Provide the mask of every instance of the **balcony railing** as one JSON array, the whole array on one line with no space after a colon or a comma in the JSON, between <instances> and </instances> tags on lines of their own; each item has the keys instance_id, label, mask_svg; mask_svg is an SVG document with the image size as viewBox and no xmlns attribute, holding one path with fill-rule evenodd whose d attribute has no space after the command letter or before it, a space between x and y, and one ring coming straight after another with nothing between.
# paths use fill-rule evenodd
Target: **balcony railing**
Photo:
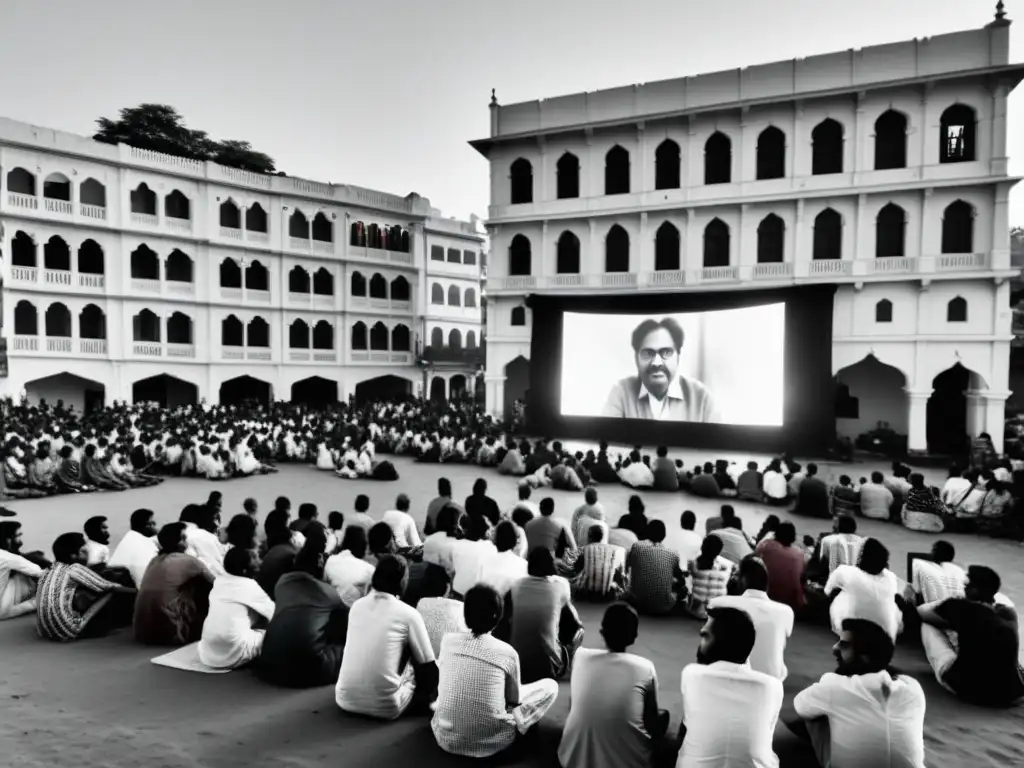
<instances>
[{"instance_id":1,"label":"balcony railing","mask_svg":"<svg viewBox=\"0 0 1024 768\"><path fill-rule=\"evenodd\" d=\"M79 287L103 290L105 287L105 276L102 274L94 274L78 273L78 283Z\"/></svg>"},{"instance_id":2,"label":"balcony railing","mask_svg":"<svg viewBox=\"0 0 1024 768\"><path fill-rule=\"evenodd\" d=\"M809 271L811 275L829 275L842 276L851 274L853 262L840 259L821 259L811 261Z\"/></svg>"},{"instance_id":3,"label":"balcony railing","mask_svg":"<svg viewBox=\"0 0 1024 768\"><path fill-rule=\"evenodd\" d=\"M314 239L312 242L312 248L315 253L327 254L329 255L334 253L334 243L329 241L322 241Z\"/></svg>"},{"instance_id":4,"label":"balcony railing","mask_svg":"<svg viewBox=\"0 0 1024 768\"><path fill-rule=\"evenodd\" d=\"M223 360L245 360L245 352L244 347L238 346L223 346L221 356Z\"/></svg>"},{"instance_id":5,"label":"balcony railing","mask_svg":"<svg viewBox=\"0 0 1024 768\"><path fill-rule=\"evenodd\" d=\"M80 204L80 214L83 218L87 218L97 220L106 220L107 216L106 207L82 203L84 204Z\"/></svg>"},{"instance_id":6,"label":"balcony railing","mask_svg":"<svg viewBox=\"0 0 1024 768\"><path fill-rule=\"evenodd\" d=\"M269 243L269 234L265 232L262 232L246 230L245 235L245 239L250 242L263 243Z\"/></svg>"},{"instance_id":7,"label":"balcony railing","mask_svg":"<svg viewBox=\"0 0 1024 768\"><path fill-rule=\"evenodd\" d=\"M39 350L39 337L34 335L14 335L12 347L14 351L30 351L35 352Z\"/></svg>"},{"instance_id":8,"label":"balcony railing","mask_svg":"<svg viewBox=\"0 0 1024 768\"><path fill-rule=\"evenodd\" d=\"M83 339L79 339L79 349L80 353L88 355L107 355L107 341L104 339Z\"/></svg>"},{"instance_id":9,"label":"balcony railing","mask_svg":"<svg viewBox=\"0 0 1024 768\"><path fill-rule=\"evenodd\" d=\"M793 264L790 262L774 262L770 263L761 263L754 266L753 275L754 279L774 279L790 277L793 273Z\"/></svg>"},{"instance_id":10,"label":"balcony railing","mask_svg":"<svg viewBox=\"0 0 1024 768\"><path fill-rule=\"evenodd\" d=\"M195 345L190 343L169 343L166 345L167 357L171 358L194 359L196 355Z\"/></svg>"},{"instance_id":11,"label":"balcony railing","mask_svg":"<svg viewBox=\"0 0 1024 768\"><path fill-rule=\"evenodd\" d=\"M71 353L73 346L73 340L69 337L46 337L46 346L47 352L62 353Z\"/></svg>"},{"instance_id":12,"label":"balcony railing","mask_svg":"<svg viewBox=\"0 0 1024 768\"><path fill-rule=\"evenodd\" d=\"M11 207L32 210L38 209L38 199L34 195L30 195L14 192L8 192L8 203Z\"/></svg>"},{"instance_id":13,"label":"balcony railing","mask_svg":"<svg viewBox=\"0 0 1024 768\"><path fill-rule=\"evenodd\" d=\"M426 361L432 363L462 363L470 365L483 365L486 359L486 347L480 347L468 348L443 346L439 347L427 345L422 351L422 358Z\"/></svg>"},{"instance_id":14,"label":"balcony railing","mask_svg":"<svg viewBox=\"0 0 1024 768\"><path fill-rule=\"evenodd\" d=\"M220 236L225 238L237 240L242 240L243 232L240 228L235 228L220 226Z\"/></svg>"},{"instance_id":15,"label":"balcony railing","mask_svg":"<svg viewBox=\"0 0 1024 768\"><path fill-rule=\"evenodd\" d=\"M168 229L186 233L192 233L192 222L190 219L167 216L165 219Z\"/></svg>"},{"instance_id":16,"label":"balcony railing","mask_svg":"<svg viewBox=\"0 0 1024 768\"><path fill-rule=\"evenodd\" d=\"M47 285L56 286L70 286L72 283L72 274L70 270L66 270L44 269L44 281Z\"/></svg>"},{"instance_id":17,"label":"balcony railing","mask_svg":"<svg viewBox=\"0 0 1024 768\"><path fill-rule=\"evenodd\" d=\"M158 215L133 211L131 213L131 220L133 224L145 226L157 226L159 222Z\"/></svg>"},{"instance_id":18,"label":"balcony railing","mask_svg":"<svg viewBox=\"0 0 1024 768\"><path fill-rule=\"evenodd\" d=\"M44 207L46 212L61 215L65 215L69 216L73 214L73 206L71 202L52 198L44 198Z\"/></svg>"},{"instance_id":19,"label":"balcony railing","mask_svg":"<svg viewBox=\"0 0 1024 768\"><path fill-rule=\"evenodd\" d=\"M11 276L13 282L21 282L36 283L38 280L38 267L11 266Z\"/></svg>"},{"instance_id":20,"label":"balcony railing","mask_svg":"<svg viewBox=\"0 0 1024 768\"><path fill-rule=\"evenodd\" d=\"M137 341L133 343L133 353L135 356L148 357L163 357L163 345L159 342L143 342Z\"/></svg>"}]
</instances>

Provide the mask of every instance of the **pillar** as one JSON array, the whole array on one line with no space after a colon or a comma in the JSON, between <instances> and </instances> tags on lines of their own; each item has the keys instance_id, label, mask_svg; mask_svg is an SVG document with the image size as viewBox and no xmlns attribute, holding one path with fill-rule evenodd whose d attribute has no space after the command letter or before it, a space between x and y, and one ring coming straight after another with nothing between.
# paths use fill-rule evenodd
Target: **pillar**
<instances>
[{"instance_id":1,"label":"pillar","mask_svg":"<svg viewBox=\"0 0 1024 768\"><path fill-rule=\"evenodd\" d=\"M506 378L504 375L495 375L485 374L485 404L486 412L492 416L495 420L500 420L505 417L504 410L504 390Z\"/></svg>"},{"instance_id":2,"label":"pillar","mask_svg":"<svg viewBox=\"0 0 1024 768\"><path fill-rule=\"evenodd\" d=\"M588 222L589 224L589 237L588 246L585 254L581 254L581 273L585 274L604 273L603 264L603 252L599 248L600 241L598 236L597 227L597 220L591 217Z\"/></svg>"},{"instance_id":3,"label":"pillar","mask_svg":"<svg viewBox=\"0 0 1024 768\"><path fill-rule=\"evenodd\" d=\"M448 377L441 377L444 384L444 397L446 402L451 399L450 378Z\"/></svg>"},{"instance_id":4,"label":"pillar","mask_svg":"<svg viewBox=\"0 0 1024 768\"><path fill-rule=\"evenodd\" d=\"M997 177L1006 176L1008 167L1008 161L1006 149L1007 139L1007 100L1009 92L1008 84L999 82L992 89L991 141L990 158L990 174ZM975 146L976 154L980 143L976 138Z\"/></svg>"},{"instance_id":5,"label":"pillar","mask_svg":"<svg viewBox=\"0 0 1024 768\"><path fill-rule=\"evenodd\" d=\"M1005 402L1013 393L1009 391L987 390L979 393L979 415L982 421L982 427L979 432L985 431L991 436L996 454L1002 454L1004 450ZM977 433L971 433L973 437Z\"/></svg>"},{"instance_id":6,"label":"pillar","mask_svg":"<svg viewBox=\"0 0 1024 768\"><path fill-rule=\"evenodd\" d=\"M974 390L969 390L964 393L966 401L966 432L972 438L976 437L981 433L985 431L986 402L982 392Z\"/></svg>"},{"instance_id":7,"label":"pillar","mask_svg":"<svg viewBox=\"0 0 1024 768\"><path fill-rule=\"evenodd\" d=\"M634 265L630 264L630 271L642 273L648 271L653 271L654 267L654 244L652 236L649 234L648 215L647 211L640 214L640 223L638 249L638 264Z\"/></svg>"},{"instance_id":8,"label":"pillar","mask_svg":"<svg viewBox=\"0 0 1024 768\"><path fill-rule=\"evenodd\" d=\"M908 406L908 453L925 453L927 449L927 404L933 390L905 390L907 396Z\"/></svg>"}]
</instances>

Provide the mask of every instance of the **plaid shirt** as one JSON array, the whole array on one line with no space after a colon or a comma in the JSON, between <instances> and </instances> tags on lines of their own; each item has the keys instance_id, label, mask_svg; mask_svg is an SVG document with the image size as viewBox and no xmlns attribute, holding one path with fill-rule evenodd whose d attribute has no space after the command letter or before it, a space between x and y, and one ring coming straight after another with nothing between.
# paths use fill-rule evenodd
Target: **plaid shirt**
<instances>
[{"instance_id":1,"label":"plaid shirt","mask_svg":"<svg viewBox=\"0 0 1024 768\"><path fill-rule=\"evenodd\" d=\"M641 541L632 547L627 558L627 563L630 573L630 592L638 610L649 613L662 613L672 610L677 601L676 588L678 578L681 574L679 556L676 552L646 541Z\"/></svg>"},{"instance_id":2,"label":"plaid shirt","mask_svg":"<svg viewBox=\"0 0 1024 768\"><path fill-rule=\"evenodd\" d=\"M105 601L95 601L83 614L73 605L77 587L83 587L97 593L105 593L115 589L117 585L102 578L90 569L78 563L68 564L58 562L45 571L39 580L37 591L37 631L40 637L61 642L75 641L90 619L104 606Z\"/></svg>"}]
</instances>

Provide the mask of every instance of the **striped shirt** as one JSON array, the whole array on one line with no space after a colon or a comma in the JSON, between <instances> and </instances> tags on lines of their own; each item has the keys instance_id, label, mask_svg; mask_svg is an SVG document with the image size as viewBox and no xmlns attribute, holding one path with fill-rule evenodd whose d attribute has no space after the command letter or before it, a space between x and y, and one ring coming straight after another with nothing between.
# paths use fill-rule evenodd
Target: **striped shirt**
<instances>
[{"instance_id":1,"label":"striped shirt","mask_svg":"<svg viewBox=\"0 0 1024 768\"><path fill-rule=\"evenodd\" d=\"M90 619L103 607L104 602L96 602L82 614L77 610L74 603L77 588L81 587L99 593L109 592L119 586L98 576L95 572L80 564L55 563L40 576L37 593L37 631L40 637L61 642L75 641Z\"/></svg>"},{"instance_id":2,"label":"striped shirt","mask_svg":"<svg viewBox=\"0 0 1024 768\"><path fill-rule=\"evenodd\" d=\"M601 598L608 597L616 583L623 584L626 556L625 550L621 547L603 543L590 543L581 550L581 571L574 581L574 585L579 592L585 595Z\"/></svg>"}]
</instances>

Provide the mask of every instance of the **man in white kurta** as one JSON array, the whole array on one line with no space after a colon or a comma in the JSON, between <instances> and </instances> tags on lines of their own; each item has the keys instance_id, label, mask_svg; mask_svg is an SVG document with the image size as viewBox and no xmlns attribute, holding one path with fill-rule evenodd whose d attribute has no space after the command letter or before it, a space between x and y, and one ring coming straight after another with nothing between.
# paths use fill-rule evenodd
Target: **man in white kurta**
<instances>
[{"instance_id":1,"label":"man in white kurta","mask_svg":"<svg viewBox=\"0 0 1024 768\"><path fill-rule=\"evenodd\" d=\"M41 567L20 555L22 535L20 530L21 524L15 521L2 521L0 525L0 620L13 618L35 612L37 581L44 571Z\"/></svg>"},{"instance_id":2,"label":"man in white kurta","mask_svg":"<svg viewBox=\"0 0 1024 768\"><path fill-rule=\"evenodd\" d=\"M108 564L111 568L122 567L128 570L136 587L141 585L143 576L150 563L158 553L159 546L156 540L157 527L153 511L146 509L138 509L132 515L130 521L131 528L118 544L110 556Z\"/></svg>"},{"instance_id":3,"label":"man in white kurta","mask_svg":"<svg viewBox=\"0 0 1024 768\"><path fill-rule=\"evenodd\" d=\"M234 548L225 557L225 573L217 577L211 591L209 612L205 620L198 649L200 661L207 666L218 669L234 669L252 661L260 654L265 630L253 628L253 617L261 617L269 622L274 613L275 604L253 577L258 572L259 562L255 551Z\"/></svg>"}]
</instances>

